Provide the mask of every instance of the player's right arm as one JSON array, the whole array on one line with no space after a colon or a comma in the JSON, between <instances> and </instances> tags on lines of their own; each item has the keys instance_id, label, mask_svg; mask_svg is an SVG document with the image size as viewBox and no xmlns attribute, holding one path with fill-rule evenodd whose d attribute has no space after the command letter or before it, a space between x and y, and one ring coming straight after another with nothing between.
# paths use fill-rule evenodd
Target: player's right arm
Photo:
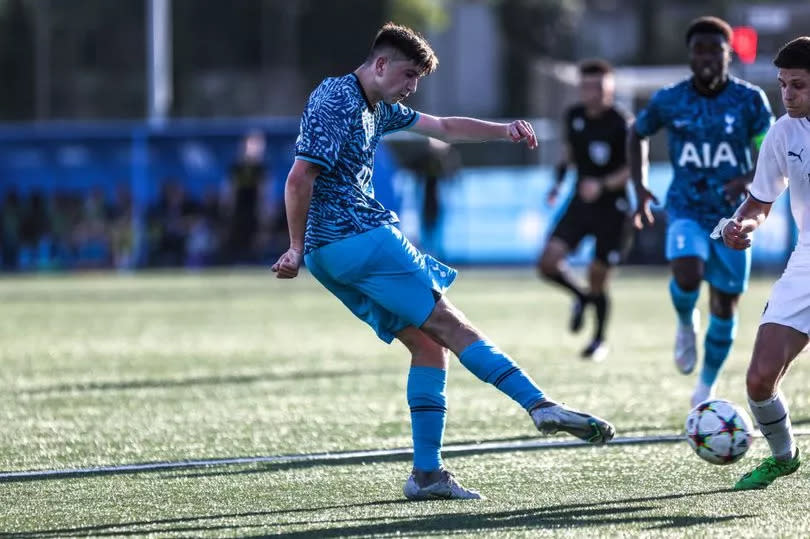
<instances>
[{"instance_id":1,"label":"player's right arm","mask_svg":"<svg viewBox=\"0 0 810 539\"><path fill-rule=\"evenodd\" d=\"M290 247L271 268L276 273L278 278L293 278L297 276L303 257L306 222L315 180L320 174L323 168L315 163L301 159L296 159L288 175L285 187L285 203L290 239Z\"/></svg>"},{"instance_id":2,"label":"player's right arm","mask_svg":"<svg viewBox=\"0 0 810 539\"><path fill-rule=\"evenodd\" d=\"M654 224L654 217L650 208L650 201L658 203L657 197L649 190L647 174L649 165L648 153L649 147L647 138L638 134L635 121L629 125L627 136L627 154L630 176L632 180L636 197L636 209L633 216L634 226L638 229L644 228L646 219L647 224Z\"/></svg>"},{"instance_id":3,"label":"player's right arm","mask_svg":"<svg viewBox=\"0 0 810 539\"><path fill-rule=\"evenodd\" d=\"M654 217L650 208L650 201L658 204L658 200L649 189L648 182L648 176L649 160L648 156L649 146L647 138L666 125L665 116L662 112L661 102L666 99L665 90L659 90L652 97L650 102L628 126L627 139L627 159L636 196L636 210L634 214L634 224L639 230L645 226L645 219L647 224L654 224Z\"/></svg>"},{"instance_id":4,"label":"player's right arm","mask_svg":"<svg viewBox=\"0 0 810 539\"><path fill-rule=\"evenodd\" d=\"M285 201L290 239L290 247L271 268L276 273L278 278L292 278L296 277L303 258L305 237L306 223L315 181L321 173L328 173L335 165L339 158L340 150L348 133L352 111L347 111L339 93L331 91L334 79L327 79L311 95L301 119L300 132L295 144L295 160L288 175L285 187Z\"/></svg>"},{"instance_id":5,"label":"player's right arm","mask_svg":"<svg viewBox=\"0 0 810 539\"><path fill-rule=\"evenodd\" d=\"M722 230L722 236L724 244L732 249L743 250L751 246L751 235L766 219L770 211L772 204L760 201L749 195L737 210L731 220L726 223Z\"/></svg>"},{"instance_id":6,"label":"player's right arm","mask_svg":"<svg viewBox=\"0 0 810 539\"><path fill-rule=\"evenodd\" d=\"M748 248L751 244L751 235L766 219L775 200L784 192L788 184L786 156L786 151L777 132L780 126L776 126L766 134L759 153L754 178L747 197L732 217L722 225L721 232L723 241L728 247L740 250Z\"/></svg>"}]
</instances>

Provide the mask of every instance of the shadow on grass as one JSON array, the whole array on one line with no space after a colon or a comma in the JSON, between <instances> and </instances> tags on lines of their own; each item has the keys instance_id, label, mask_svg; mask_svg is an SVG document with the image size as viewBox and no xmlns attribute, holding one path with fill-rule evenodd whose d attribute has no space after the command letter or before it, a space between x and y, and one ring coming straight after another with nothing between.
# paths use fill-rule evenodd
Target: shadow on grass
<instances>
[{"instance_id":1,"label":"shadow on grass","mask_svg":"<svg viewBox=\"0 0 810 539\"><path fill-rule=\"evenodd\" d=\"M35 395L53 393L69 393L73 392L165 388L171 388L212 385L245 384L272 381L284 381L331 378L339 378L351 376L390 374L398 372L391 370L374 371L354 370L328 371L291 372L282 374L274 373L266 373L247 375L206 376L156 380L154 379L108 382L99 381L95 382L79 382L71 384L62 384L22 389L16 392L20 395Z\"/></svg>"},{"instance_id":2,"label":"shadow on grass","mask_svg":"<svg viewBox=\"0 0 810 539\"><path fill-rule=\"evenodd\" d=\"M98 476L147 474L160 473L160 479L180 479L265 473L328 466L374 463L410 461L412 457L411 448L396 448L387 450L350 451L330 453L265 456L203 458L172 461L157 461L60 470L0 471L0 484ZM468 443L456 442L446 445L443 451L446 457L512 452L573 449L588 447L587 443L576 441L564 441L545 443L541 445L523 445L515 446L513 442L526 441L536 441L538 437L509 437ZM642 445L672 443L683 443L682 435L660 435L619 438L615 439L609 446L624 445ZM807 423L809 420L796 420L793 425ZM226 469L226 467L237 467L237 469ZM796 433L803 436L808 433Z\"/></svg>"},{"instance_id":3,"label":"shadow on grass","mask_svg":"<svg viewBox=\"0 0 810 539\"><path fill-rule=\"evenodd\" d=\"M390 454L358 455L334 453L324 457L289 461L247 463L248 468L226 470L222 469L212 469L193 471L189 468L172 470L160 477L164 479L193 478L217 476L244 475L301 469L325 466L336 466L373 463L400 462L411 462L413 452L409 449L393 449ZM444 457L456 457L498 453L579 449L592 447L589 444L572 439L569 444L563 439L549 445L523 446L514 447L511 442L524 441L528 442L542 440L535 435L525 437L512 437L473 442L454 442L444 447L443 452ZM637 440L623 440L614 445L642 445L670 443L684 443L681 438L670 438L654 439L641 437ZM471 447L453 448L457 444ZM490 445L504 443L502 447ZM479 447L476 443L486 444ZM0 474L0 483L4 482Z\"/></svg>"},{"instance_id":4,"label":"shadow on grass","mask_svg":"<svg viewBox=\"0 0 810 539\"><path fill-rule=\"evenodd\" d=\"M467 532L571 528L631 527L652 530L680 529L698 525L713 524L754 517L754 515L732 515L718 516L645 514L652 512L659 513L664 506L657 502L734 492L728 489L714 490L576 504L568 504L503 511L475 513L465 511L403 516L388 514L370 517L323 518L323 511L342 510L344 514L354 509L394 507L412 503L401 500L393 500L278 510L195 516L124 522L67 528L56 528L22 532L0 533L0 537L8 537L20 539L102 535L187 534L195 532L232 531L254 528L269 533L283 533L285 537L340 537L394 535L400 533L420 533L455 534ZM277 522L255 523L256 519L280 517L311 512L312 519ZM438 503L445 510L449 503L465 509L487 508L474 502L423 502L423 504ZM251 519L251 522L223 525L217 520ZM298 531L289 531L291 527L306 528ZM629 531L615 528L614 532Z\"/></svg>"},{"instance_id":5,"label":"shadow on grass","mask_svg":"<svg viewBox=\"0 0 810 539\"><path fill-rule=\"evenodd\" d=\"M409 448L396 448L388 450L354 451L315 454L233 457L169 461L161 461L60 470L36 470L29 472L0 472L0 484L98 476L162 473L161 479L172 479L255 474L327 466L338 466L355 464L411 461L413 451ZM547 445L514 446L510 442L521 441L539 441L538 436L514 438L493 439L470 443L468 447L447 445L442 452L448 457L524 451L578 449L591 446L575 439L552 441ZM680 438L613 440L616 445L639 445L680 442Z\"/></svg>"}]
</instances>

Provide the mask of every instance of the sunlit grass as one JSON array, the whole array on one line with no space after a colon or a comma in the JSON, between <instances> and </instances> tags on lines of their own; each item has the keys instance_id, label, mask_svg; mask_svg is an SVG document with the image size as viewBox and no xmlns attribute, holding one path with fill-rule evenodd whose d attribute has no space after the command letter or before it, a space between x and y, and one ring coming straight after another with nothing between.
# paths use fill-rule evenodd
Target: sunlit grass
<instances>
[{"instance_id":1,"label":"sunlit grass","mask_svg":"<svg viewBox=\"0 0 810 539\"><path fill-rule=\"evenodd\" d=\"M404 393L409 358L401 345L386 346L308 276L282 283L264 272L0 278L0 469L12 471L410 446L409 416ZM167 536L297 534L317 536L481 534L527 536L800 536L810 534L810 520L804 504L809 492L803 471L758 493L726 493L735 478L767 453L761 439L742 462L724 468L704 464L681 443L472 454L446 459L462 481L482 491L490 499L481 503L402 503L401 486L410 468L407 459L374 459L328 464L234 466L2 483L0 487L0 531L38 537L123 534ZM521 270L464 270L449 297L502 348L512 355L552 397L614 420L620 435L673 434L681 430L695 378L678 375L670 359L674 324L664 274L622 270L614 284L614 308L610 334L612 353L606 362L594 365L577 358L589 335L567 334L568 298ZM453 362L449 378L447 443L514 438L536 434L525 411ZM772 280L756 278L743 300L739 338L720 383L720 395L744 404L744 374L757 322ZM784 384L796 424L810 417L809 373L800 363Z\"/></svg>"}]
</instances>

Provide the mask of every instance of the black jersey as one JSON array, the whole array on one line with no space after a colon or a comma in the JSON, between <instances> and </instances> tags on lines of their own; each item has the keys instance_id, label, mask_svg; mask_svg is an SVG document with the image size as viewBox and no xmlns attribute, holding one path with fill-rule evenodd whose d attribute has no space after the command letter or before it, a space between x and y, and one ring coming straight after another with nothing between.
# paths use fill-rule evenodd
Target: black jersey
<instances>
[{"instance_id":1,"label":"black jersey","mask_svg":"<svg viewBox=\"0 0 810 539\"><path fill-rule=\"evenodd\" d=\"M602 177L614 172L627 164L626 151L626 137L630 115L613 105L596 118L587 117L584 105L579 104L568 108L565 117L565 125L566 139L571 150L571 157L577 169L577 179L587 176ZM625 196L624 190L604 191L599 201L614 201Z\"/></svg>"}]
</instances>

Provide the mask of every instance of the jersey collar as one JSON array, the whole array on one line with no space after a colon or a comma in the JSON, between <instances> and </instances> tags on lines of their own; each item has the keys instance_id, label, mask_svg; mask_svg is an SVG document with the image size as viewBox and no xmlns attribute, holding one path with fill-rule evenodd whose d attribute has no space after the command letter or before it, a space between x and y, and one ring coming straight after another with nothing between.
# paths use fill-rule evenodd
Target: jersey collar
<instances>
[{"instance_id":1,"label":"jersey collar","mask_svg":"<svg viewBox=\"0 0 810 539\"><path fill-rule=\"evenodd\" d=\"M370 102L356 74L352 72L351 74L364 100L369 111L372 112L376 109Z\"/></svg>"}]
</instances>

